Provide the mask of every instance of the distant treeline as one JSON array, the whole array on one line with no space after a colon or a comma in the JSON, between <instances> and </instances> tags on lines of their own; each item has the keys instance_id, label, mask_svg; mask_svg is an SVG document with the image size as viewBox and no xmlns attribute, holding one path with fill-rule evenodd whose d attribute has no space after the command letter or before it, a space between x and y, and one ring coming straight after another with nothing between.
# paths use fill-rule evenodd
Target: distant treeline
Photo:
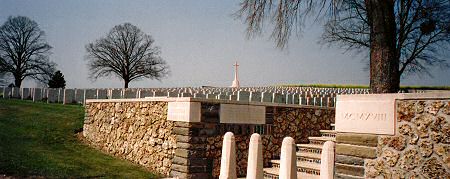
<instances>
[{"instance_id":1,"label":"distant treeline","mask_svg":"<svg viewBox=\"0 0 450 179\"><path fill-rule=\"evenodd\" d=\"M288 87L307 87L326 88L369 88L369 86L367 85L363 85L343 84L283 84L281 85L277 85L275 86ZM401 86L400 88L404 90L410 89L423 90L450 90L450 86Z\"/></svg>"}]
</instances>

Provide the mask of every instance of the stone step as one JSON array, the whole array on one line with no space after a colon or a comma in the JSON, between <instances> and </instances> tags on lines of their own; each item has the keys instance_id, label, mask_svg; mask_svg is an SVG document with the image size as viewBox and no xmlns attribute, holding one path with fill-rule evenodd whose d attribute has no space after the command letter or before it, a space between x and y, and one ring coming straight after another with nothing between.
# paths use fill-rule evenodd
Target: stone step
<instances>
[{"instance_id":1,"label":"stone step","mask_svg":"<svg viewBox=\"0 0 450 179\"><path fill-rule=\"evenodd\" d=\"M335 141L335 138L333 137L308 137L308 138L310 142L310 144L323 145L323 143L325 143L327 141Z\"/></svg>"},{"instance_id":2,"label":"stone step","mask_svg":"<svg viewBox=\"0 0 450 179\"><path fill-rule=\"evenodd\" d=\"M309 174L320 175L320 164L311 162L303 161L297 161L297 171L300 172L308 173ZM280 166L280 160L272 160L270 161L274 169L275 168L279 168Z\"/></svg>"},{"instance_id":3,"label":"stone step","mask_svg":"<svg viewBox=\"0 0 450 179\"><path fill-rule=\"evenodd\" d=\"M279 168L264 168L264 179L279 179ZM297 179L320 179L320 177L319 175L315 175L301 172L297 172Z\"/></svg>"},{"instance_id":4,"label":"stone step","mask_svg":"<svg viewBox=\"0 0 450 179\"><path fill-rule=\"evenodd\" d=\"M301 162L299 161L310 162L320 164L321 158L321 154L319 153L302 152L301 152L297 152L297 161Z\"/></svg>"},{"instance_id":5,"label":"stone step","mask_svg":"<svg viewBox=\"0 0 450 179\"><path fill-rule=\"evenodd\" d=\"M334 178L337 179L364 179L364 177L354 176L342 174L335 173L335 174Z\"/></svg>"},{"instance_id":6,"label":"stone step","mask_svg":"<svg viewBox=\"0 0 450 179\"><path fill-rule=\"evenodd\" d=\"M321 154L322 149L322 145L314 144L297 144L297 148L299 150L297 150L298 152L313 153Z\"/></svg>"},{"instance_id":7,"label":"stone step","mask_svg":"<svg viewBox=\"0 0 450 179\"><path fill-rule=\"evenodd\" d=\"M336 131L334 130L320 130L322 138L323 137L334 137L334 139L336 135Z\"/></svg>"}]
</instances>

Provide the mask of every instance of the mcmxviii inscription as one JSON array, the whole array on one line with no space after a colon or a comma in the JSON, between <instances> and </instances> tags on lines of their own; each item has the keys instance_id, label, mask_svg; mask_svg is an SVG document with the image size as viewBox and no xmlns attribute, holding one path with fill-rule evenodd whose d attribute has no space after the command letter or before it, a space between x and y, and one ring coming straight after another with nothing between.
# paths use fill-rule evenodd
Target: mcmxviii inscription
<instances>
[{"instance_id":1,"label":"mcmxviii inscription","mask_svg":"<svg viewBox=\"0 0 450 179\"><path fill-rule=\"evenodd\" d=\"M342 113L342 118L346 120L371 120L382 121L386 121L387 119L387 114L385 113Z\"/></svg>"}]
</instances>

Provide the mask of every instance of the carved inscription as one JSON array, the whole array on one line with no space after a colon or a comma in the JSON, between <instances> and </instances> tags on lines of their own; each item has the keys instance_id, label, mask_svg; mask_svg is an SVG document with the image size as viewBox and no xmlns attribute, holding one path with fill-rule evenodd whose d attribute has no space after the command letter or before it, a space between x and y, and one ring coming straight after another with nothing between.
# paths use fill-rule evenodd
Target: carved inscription
<instances>
[{"instance_id":1,"label":"carved inscription","mask_svg":"<svg viewBox=\"0 0 450 179\"><path fill-rule=\"evenodd\" d=\"M367 121L368 120L385 121L387 120L386 116L388 115L385 113L343 113L343 118L346 120L363 120Z\"/></svg>"}]
</instances>

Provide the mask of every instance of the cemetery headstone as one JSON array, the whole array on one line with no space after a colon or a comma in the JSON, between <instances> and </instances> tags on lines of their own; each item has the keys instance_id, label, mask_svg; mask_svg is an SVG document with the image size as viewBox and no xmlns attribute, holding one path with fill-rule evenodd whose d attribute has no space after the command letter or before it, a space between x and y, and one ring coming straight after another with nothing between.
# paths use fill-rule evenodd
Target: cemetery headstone
<instances>
[{"instance_id":1,"label":"cemetery headstone","mask_svg":"<svg viewBox=\"0 0 450 179\"><path fill-rule=\"evenodd\" d=\"M83 104L84 100L84 89L75 89L75 102L79 104Z\"/></svg>"},{"instance_id":2,"label":"cemetery headstone","mask_svg":"<svg viewBox=\"0 0 450 179\"><path fill-rule=\"evenodd\" d=\"M276 103L285 103L285 101L283 99L283 95L279 93L273 93L273 101L271 102Z\"/></svg>"},{"instance_id":3,"label":"cemetery headstone","mask_svg":"<svg viewBox=\"0 0 450 179\"><path fill-rule=\"evenodd\" d=\"M96 94L98 100L99 99L107 99L108 97L107 92L108 94L108 90L106 89L97 89L97 96Z\"/></svg>"},{"instance_id":4,"label":"cemetery headstone","mask_svg":"<svg viewBox=\"0 0 450 179\"><path fill-rule=\"evenodd\" d=\"M42 88L33 88L33 102L37 102L42 100L42 95L43 97L42 92Z\"/></svg>"},{"instance_id":5,"label":"cemetery headstone","mask_svg":"<svg viewBox=\"0 0 450 179\"><path fill-rule=\"evenodd\" d=\"M63 104L70 104L75 103L75 90L73 89L64 89L64 93Z\"/></svg>"},{"instance_id":6,"label":"cemetery headstone","mask_svg":"<svg viewBox=\"0 0 450 179\"><path fill-rule=\"evenodd\" d=\"M149 97L153 97L153 92L149 90L141 90L140 93L139 97L142 98Z\"/></svg>"},{"instance_id":7,"label":"cemetery headstone","mask_svg":"<svg viewBox=\"0 0 450 179\"><path fill-rule=\"evenodd\" d=\"M261 102L261 94L260 92L256 92L252 91L251 93L250 91L250 101L255 102Z\"/></svg>"},{"instance_id":8,"label":"cemetery headstone","mask_svg":"<svg viewBox=\"0 0 450 179\"><path fill-rule=\"evenodd\" d=\"M237 96L237 100L240 101L249 101L250 97L250 92L244 91L238 91Z\"/></svg>"},{"instance_id":9,"label":"cemetery headstone","mask_svg":"<svg viewBox=\"0 0 450 179\"><path fill-rule=\"evenodd\" d=\"M129 99L137 98L137 90L133 89L124 89L123 94L124 94L124 98Z\"/></svg>"},{"instance_id":10,"label":"cemetery headstone","mask_svg":"<svg viewBox=\"0 0 450 179\"><path fill-rule=\"evenodd\" d=\"M119 89L112 89L111 92L111 97L109 98L114 99L121 99L122 98L121 94L121 90Z\"/></svg>"},{"instance_id":11,"label":"cemetery headstone","mask_svg":"<svg viewBox=\"0 0 450 179\"><path fill-rule=\"evenodd\" d=\"M21 92L21 96L22 100L31 99L31 97L30 88L22 88Z\"/></svg>"},{"instance_id":12,"label":"cemetery headstone","mask_svg":"<svg viewBox=\"0 0 450 179\"><path fill-rule=\"evenodd\" d=\"M84 91L84 95L83 104L85 104L85 101L88 99L97 99L97 90L93 89L85 89Z\"/></svg>"},{"instance_id":13,"label":"cemetery headstone","mask_svg":"<svg viewBox=\"0 0 450 179\"><path fill-rule=\"evenodd\" d=\"M16 98L17 99L21 98L20 95L20 88L16 87L15 87L13 88L12 89L12 98Z\"/></svg>"},{"instance_id":14,"label":"cemetery headstone","mask_svg":"<svg viewBox=\"0 0 450 179\"><path fill-rule=\"evenodd\" d=\"M47 91L47 103L56 103L58 99L58 90L54 88L49 88Z\"/></svg>"},{"instance_id":15,"label":"cemetery headstone","mask_svg":"<svg viewBox=\"0 0 450 179\"><path fill-rule=\"evenodd\" d=\"M262 92L261 102L272 102L272 96L273 98L272 93L268 92Z\"/></svg>"},{"instance_id":16,"label":"cemetery headstone","mask_svg":"<svg viewBox=\"0 0 450 179\"><path fill-rule=\"evenodd\" d=\"M62 88L58 88L58 103L63 103L64 99L64 89Z\"/></svg>"}]
</instances>

